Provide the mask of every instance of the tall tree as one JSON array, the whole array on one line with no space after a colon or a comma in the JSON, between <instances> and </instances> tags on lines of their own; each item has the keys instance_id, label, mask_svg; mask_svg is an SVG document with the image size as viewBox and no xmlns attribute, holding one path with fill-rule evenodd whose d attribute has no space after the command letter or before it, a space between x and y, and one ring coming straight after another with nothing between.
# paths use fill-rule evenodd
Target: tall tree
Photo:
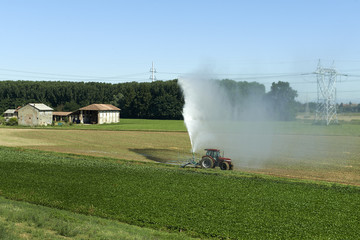
<instances>
[{"instance_id":1,"label":"tall tree","mask_svg":"<svg viewBox=\"0 0 360 240\"><path fill-rule=\"evenodd\" d=\"M297 105L295 99L297 96L297 91L293 90L288 82L279 81L278 83L273 82L271 88L270 92L266 93L266 99L269 105L270 115L276 120L283 120L287 121L295 119L297 111L296 107Z\"/></svg>"}]
</instances>

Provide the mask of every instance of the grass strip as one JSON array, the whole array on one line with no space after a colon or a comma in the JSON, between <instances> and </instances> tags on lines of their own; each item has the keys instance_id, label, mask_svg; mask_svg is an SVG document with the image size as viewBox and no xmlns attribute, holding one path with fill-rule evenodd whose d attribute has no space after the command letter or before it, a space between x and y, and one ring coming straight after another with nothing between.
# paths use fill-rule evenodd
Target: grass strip
<instances>
[{"instance_id":1,"label":"grass strip","mask_svg":"<svg viewBox=\"0 0 360 240\"><path fill-rule=\"evenodd\" d=\"M123 131L147 131L151 132L155 131L168 132L187 132L186 127L183 120L165 120L143 119L121 119L119 123L107 124L73 124L71 125L63 123L54 123L54 126L38 126L34 127L24 126L8 126L0 125L0 127L7 128L22 128L29 129L27 128L48 129L74 130L88 130Z\"/></svg>"},{"instance_id":2,"label":"grass strip","mask_svg":"<svg viewBox=\"0 0 360 240\"><path fill-rule=\"evenodd\" d=\"M170 231L185 232L190 236L241 239L354 239L359 236L360 222L360 188L351 186L329 185L315 184L283 180L278 178L262 177L237 176L230 172L226 172L182 169L156 164L120 161L91 157L82 157L65 154L56 154L27 150L0 147L0 194L8 198L25 201L80 213L114 219L134 225Z\"/></svg>"},{"instance_id":3,"label":"grass strip","mask_svg":"<svg viewBox=\"0 0 360 240\"><path fill-rule=\"evenodd\" d=\"M231 121L227 122L223 121L212 121L204 122L202 123L213 127L220 128L222 132L229 128L232 133L251 133L297 135L331 136L360 136L360 125L358 121L346 122L336 125L320 125L314 124L314 120L308 121L297 120L299 121ZM167 120L145 119L121 119L119 123L109 124L76 124L70 125L61 123L61 125L47 126L38 126L34 127L22 126L8 126L0 125L0 128L23 128L27 129L31 128L42 129L81 130L92 130L115 131L145 131L152 132L156 131L161 132L186 132L187 130L183 120ZM228 126L225 128L221 127L224 125ZM260 127L261 131L257 131Z\"/></svg>"},{"instance_id":4,"label":"grass strip","mask_svg":"<svg viewBox=\"0 0 360 240\"><path fill-rule=\"evenodd\" d=\"M35 240L50 239L86 239L103 240L107 239L111 240L122 239L128 240L141 239L172 239L176 240L189 239L184 234L178 233L169 233L147 228L143 228L126 224L113 220L73 213L68 211L31 204L24 202L20 202L7 199L0 197L0 239L31 239Z\"/></svg>"}]
</instances>

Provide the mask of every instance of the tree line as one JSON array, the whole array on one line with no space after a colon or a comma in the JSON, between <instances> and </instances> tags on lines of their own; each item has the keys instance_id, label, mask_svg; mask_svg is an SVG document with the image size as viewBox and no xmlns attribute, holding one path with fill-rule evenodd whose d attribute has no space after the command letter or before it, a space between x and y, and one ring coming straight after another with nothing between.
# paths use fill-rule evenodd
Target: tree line
<instances>
[{"instance_id":1,"label":"tree line","mask_svg":"<svg viewBox=\"0 0 360 240\"><path fill-rule=\"evenodd\" d=\"M181 89L178 87L177 80L169 81L158 81L151 83L146 82L144 83L132 82L115 84L95 82L74 82L52 81L0 81L0 109L1 113L7 109L25 105L28 103L43 103L51 107L56 111L74 111L82 107L95 103L113 104L121 109L121 116L127 118L167 119L182 119L182 108L184 101Z\"/></svg>"},{"instance_id":2,"label":"tree line","mask_svg":"<svg viewBox=\"0 0 360 240\"><path fill-rule=\"evenodd\" d=\"M235 106L233 109L236 113L235 119L246 120L278 120L287 121L294 120L298 111L299 103L294 100L297 96L297 92L291 88L289 83L280 81L276 83L272 83L270 91L266 93L264 85L256 82L238 82L228 79L219 81L219 85L224 89L230 100L229 102Z\"/></svg>"},{"instance_id":3,"label":"tree line","mask_svg":"<svg viewBox=\"0 0 360 240\"><path fill-rule=\"evenodd\" d=\"M357 104L353 103L350 101L349 103L345 103L341 102L340 105L338 102L336 105L337 113L359 113L360 111L360 104ZM308 102L302 104L298 103L298 112L305 113L315 113L317 109L317 102Z\"/></svg>"},{"instance_id":4,"label":"tree line","mask_svg":"<svg viewBox=\"0 0 360 240\"><path fill-rule=\"evenodd\" d=\"M82 107L95 103L100 103L113 104L121 109L121 116L125 118L164 119L182 119L182 112L184 99L182 91L176 80L148 82L132 82L112 84L111 83L89 82L38 81L0 81L0 114L7 109L25 105L29 103L43 103L51 107L56 111L74 111ZM291 120L295 118L296 108L296 103L295 99L297 95L296 91L292 89L288 82L283 82L273 83L270 91L266 94L264 85L256 82L238 82L228 79L218 81L228 92L231 102L239 102L244 106L243 111L249 111L251 103L261 103L262 109L271 113L274 120Z\"/></svg>"}]
</instances>

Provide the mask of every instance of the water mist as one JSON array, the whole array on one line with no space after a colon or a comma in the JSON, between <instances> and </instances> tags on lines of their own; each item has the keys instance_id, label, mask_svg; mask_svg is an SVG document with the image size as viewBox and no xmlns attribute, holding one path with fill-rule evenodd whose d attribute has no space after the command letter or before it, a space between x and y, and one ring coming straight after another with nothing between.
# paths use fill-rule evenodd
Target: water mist
<instances>
[{"instance_id":1,"label":"water mist","mask_svg":"<svg viewBox=\"0 0 360 240\"><path fill-rule=\"evenodd\" d=\"M202 155L205 148L218 148L225 152L225 157L231 158L235 168L246 169L254 169L261 172L284 176L290 176L302 178L321 179L359 184L360 180L357 169L359 156L358 145L358 136L342 136L330 135L335 130L341 130L339 126L330 127L314 125L307 123L274 121L271 105L265 101L265 87L257 83L238 82L227 80L217 81L209 73L199 73L186 76L179 79L179 84L182 88L185 99L183 114L185 122L192 143L192 151Z\"/></svg>"},{"instance_id":2,"label":"water mist","mask_svg":"<svg viewBox=\"0 0 360 240\"><path fill-rule=\"evenodd\" d=\"M229 97L231 89L226 88L221 85L220 81L213 80L212 74L203 73L199 73L186 76L179 79L179 84L183 90L185 101L183 112L184 119L189 135L192 147L192 152L203 154L205 148L218 148L225 152L226 157L232 158L235 165L248 165L252 167L259 164L271 154L272 148L272 140L271 129L266 125L263 103L256 96L249 94L242 102L235 101ZM245 119L255 119L260 120L255 122Z\"/></svg>"}]
</instances>

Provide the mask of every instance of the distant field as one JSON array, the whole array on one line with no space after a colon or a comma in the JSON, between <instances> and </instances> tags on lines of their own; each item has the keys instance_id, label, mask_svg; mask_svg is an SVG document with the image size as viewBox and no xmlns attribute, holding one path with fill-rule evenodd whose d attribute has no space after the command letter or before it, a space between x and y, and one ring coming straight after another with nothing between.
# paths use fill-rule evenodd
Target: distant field
<instances>
[{"instance_id":1,"label":"distant field","mask_svg":"<svg viewBox=\"0 0 360 240\"><path fill-rule=\"evenodd\" d=\"M152 131L187 131L183 120L158 120L136 119L121 119L119 124L114 124L92 125L79 125L75 124L69 127L72 129L85 129L92 130L96 129L107 130L117 131L122 130L129 130Z\"/></svg>"},{"instance_id":2,"label":"distant field","mask_svg":"<svg viewBox=\"0 0 360 240\"><path fill-rule=\"evenodd\" d=\"M64 130L68 129L75 130L95 130L118 131L124 131L128 130L135 131L177 131L175 132L187 131L183 120L159 120L137 119L121 119L119 123L97 125L99 124L76 124L70 125L62 123L57 123L53 126L49 126L43 127L44 126L35 127L33 128L40 129L60 129ZM16 126L16 128L25 128L27 129L31 127ZM5 126L0 125L0 128Z\"/></svg>"},{"instance_id":3,"label":"distant field","mask_svg":"<svg viewBox=\"0 0 360 240\"><path fill-rule=\"evenodd\" d=\"M360 113L338 113L337 116L338 121L343 122L359 122L360 120ZM315 119L315 114L310 114L300 113L297 115L297 119L307 120L311 120Z\"/></svg>"},{"instance_id":4,"label":"distant field","mask_svg":"<svg viewBox=\"0 0 360 240\"><path fill-rule=\"evenodd\" d=\"M360 199L360 187L354 187L289 180L230 171L190 169L181 169L174 166L71 155L0 147L0 192L2 196L12 199L26 201L55 208L67 209L74 212L114 219L134 225L143 226L175 232L182 232L192 236L206 238L211 237L227 239L357 239L360 227L360 210L358 206ZM66 234L70 232L76 225L64 230Z\"/></svg>"},{"instance_id":5,"label":"distant field","mask_svg":"<svg viewBox=\"0 0 360 240\"><path fill-rule=\"evenodd\" d=\"M282 134L322 135L330 135L353 136L360 136L360 123L355 119L351 122L343 122L343 124L326 126L322 125L314 125L312 119L301 119L297 121L281 122L228 122L223 124L232 125L236 128L239 128L245 130L254 128L254 126L261 125L265 133ZM114 131L131 131L174 132L187 132L187 130L183 120L160 120L138 119L121 119L120 123L112 124L93 125L91 124L78 124L68 125L64 124L51 126L29 127L19 126L11 127L0 125L0 129L43 129L66 130L91 130ZM355 116L360 117L360 114Z\"/></svg>"}]
</instances>

